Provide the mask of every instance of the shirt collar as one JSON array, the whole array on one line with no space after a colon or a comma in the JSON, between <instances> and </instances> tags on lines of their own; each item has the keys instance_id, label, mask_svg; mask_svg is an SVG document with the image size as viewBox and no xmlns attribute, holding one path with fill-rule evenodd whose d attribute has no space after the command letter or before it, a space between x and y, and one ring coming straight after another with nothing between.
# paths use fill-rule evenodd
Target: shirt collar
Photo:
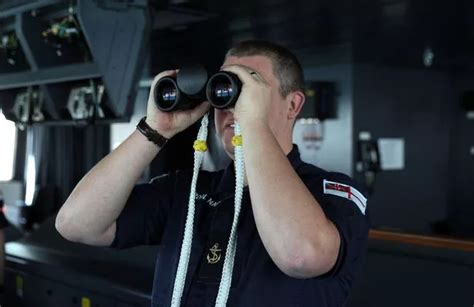
<instances>
[{"instance_id":1,"label":"shirt collar","mask_svg":"<svg viewBox=\"0 0 474 307\"><path fill-rule=\"evenodd\" d=\"M234 162L232 161L224 171L218 186L218 191L226 193L235 193L235 179ZM292 150L288 153L287 157L292 166L296 170L302 162L297 144L293 144ZM243 191L248 193L248 186L245 186Z\"/></svg>"}]
</instances>

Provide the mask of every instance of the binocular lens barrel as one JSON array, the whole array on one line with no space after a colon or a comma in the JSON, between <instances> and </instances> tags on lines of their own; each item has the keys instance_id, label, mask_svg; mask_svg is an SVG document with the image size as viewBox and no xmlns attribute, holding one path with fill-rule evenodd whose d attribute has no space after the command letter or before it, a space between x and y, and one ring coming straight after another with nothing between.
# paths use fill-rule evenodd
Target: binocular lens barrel
<instances>
[{"instance_id":1,"label":"binocular lens barrel","mask_svg":"<svg viewBox=\"0 0 474 307\"><path fill-rule=\"evenodd\" d=\"M176 82L174 78L169 77L165 77L160 79L155 86L154 93L154 98L158 108L163 111L172 111L176 109L179 101L180 95L178 87Z\"/></svg>"},{"instance_id":2,"label":"binocular lens barrel","mask_svg":"<svg viewBox=\"0 0 474 307\"><path fill-rule=\"evenodd\" d=\"M207 86L206 91L207 98L211 105L216 108L221 109L229 108L234 106L240 94L242 84L238 76L230 72L222 71L213 75L208 82Z\"/></svg>"}]
</instances>

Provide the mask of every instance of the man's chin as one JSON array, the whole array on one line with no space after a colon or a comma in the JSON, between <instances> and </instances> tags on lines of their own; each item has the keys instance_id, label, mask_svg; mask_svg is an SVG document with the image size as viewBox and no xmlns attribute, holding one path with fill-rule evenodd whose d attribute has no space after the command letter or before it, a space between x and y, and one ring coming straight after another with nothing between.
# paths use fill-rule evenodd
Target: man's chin
<instances>
[{"instance_id":1,"label":"man's chin","mask_svg":"<svg viewBox=\"0 0 474 307\"><path fill-rule=\"evenodd\" d=\"M232 137L227 136L227 138L222 139L222 145L224 150L229 157L230 158L233 160L234 160L234 147L232 144Z\"/></svg>"},{"instance_id":2,"label":"man's chin","mask_svg":"<svg viewBox=\"0 0 474 307\"><path fill-rule=\"evenodd\" d=\"M234 160L234 147L230 148L232 149L226 148L225 147L225 151L229 158L233 160Z\"/></svg>"}]
</instances>

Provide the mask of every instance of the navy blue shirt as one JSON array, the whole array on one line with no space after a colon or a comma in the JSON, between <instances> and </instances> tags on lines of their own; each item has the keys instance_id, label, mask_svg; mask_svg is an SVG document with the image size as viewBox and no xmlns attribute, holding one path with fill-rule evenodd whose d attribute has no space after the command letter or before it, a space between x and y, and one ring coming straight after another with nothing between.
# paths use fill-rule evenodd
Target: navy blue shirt
<instances>
[{"instance_id":1,"label":"navy blue shirt","mask_svg":"<svg viewBox=\"0 0 474 307\"><path fill-rule=\"evenodd\" d=\"M347 300L352 284L361 264L361 259L366 253L369 225L365 210L365 199L354 181L346 175L328 172L301 161L296 144L287 157L297 173L318 202L326 215L337 226L341 239L341 246L336 264L329 273L315 278L297 279L284 274L273 262L262 243L258 233L252 211L248 186L244 190L241 213L239 219L237 248L230 291L227 306L343 306ZM179 171L155 178L148 184L137 185L133 190L125 207L117 220L117 228L112 247L123 248L151 244L160 244L157 260L152 295L152 306L170 306L171 299L183 236L192 176L192 171ZM214 306L222 271L222 266L231 228L233 215L235 181L233 163L227 169L216 172L200 171L197 188L193 243L181 306Z\"/></svg>"}]
</instances>

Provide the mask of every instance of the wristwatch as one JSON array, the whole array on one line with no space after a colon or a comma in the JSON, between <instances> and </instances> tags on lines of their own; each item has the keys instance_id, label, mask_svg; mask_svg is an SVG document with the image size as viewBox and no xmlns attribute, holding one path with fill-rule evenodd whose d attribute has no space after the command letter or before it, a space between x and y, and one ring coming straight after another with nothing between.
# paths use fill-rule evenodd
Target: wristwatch
<instances>
[{"instance_id":1,"label":"wristwatch","mask_svg":"<svg viewBox=\"0 0 474 307\"><path fill-rule=\"evenodd\" d=\"M136 127L138 131L140 131L147 139L155 144L160 148L164 146L168 140L168 139L163 136L149 126L146 122L146 116L145 115L139 122Z\"/></svg>"}]
</instances>

